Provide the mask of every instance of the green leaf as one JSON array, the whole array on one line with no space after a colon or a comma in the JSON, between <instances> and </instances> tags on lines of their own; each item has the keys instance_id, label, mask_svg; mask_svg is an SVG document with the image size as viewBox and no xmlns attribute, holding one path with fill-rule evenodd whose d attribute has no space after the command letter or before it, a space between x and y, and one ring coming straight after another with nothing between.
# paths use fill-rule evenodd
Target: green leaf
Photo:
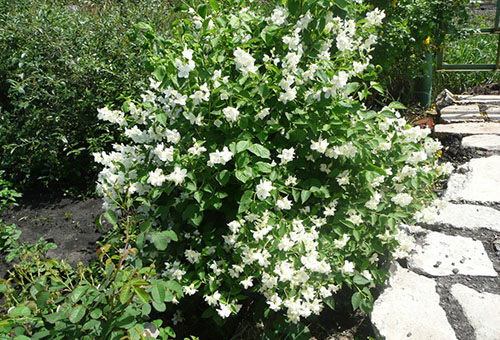
<instances>
[{"instance_id":1,"label":"green leaf","mask_svg":"<svg viewBox=\"0 0 500 340\"><path fill-rule=\"evenodd\" d=\"M165 67L162 65L161 65L157 67L156 68L153 73L157 80L157 81L162 82L167 72Z\"/></svg>"},{"instance_id":2,"label":"green leaf","mask_svg":"<svg viewBox=\"0 0 500 340\"><path fill-rule=\"evenodd\" d=\"M97 308L93 310L92 311L90 314L91 318L96 319L100 318L102 315L102 310L98 308Z\"/></svg>"},{"instance_id":3,"label":"green leaf","mask_svg":"<svg viewBox=\"0 0 500 340\"><path fill-rule=\"evenodd\" d=\"M161 232L167 236L167 237L176 242L178 241L178 238L176 234L173 230L168 230Z\"/></svg>"},{"instance_id":4,"label":"green leaf","mask_svg":"<svg viewBox=\"0 0 500 340\"><path fill-rule=\"evenodd\" d=\"M220 172L219 172L216 176L217 181L223 186L225 186L228 182L230 177L230 173L228 170L224 170Z\"/></svg>"},{"instance_id":5,"label":"green leaf","mask_svg":"<svg viewBox=\"0 0 500 340\"><path fill-rule=\"evenodd\" d=\"M162 282L154 282L153 285L151 292L151 296L153 300L153 302L155 302L159 303L164 302L165 296L165 290L164 286Z\"/></svg>"},{"instance_id":6,"label":"green leaf","mask_svg":"<svg viewBox=\"0 0 500 340\"><path fill-rule=\"evenodd\" d=\"M29 308L25 306L18 306L11 310L9 314L10 317L27 316L31 315L31 312Z\"/></svg>"},{"instance_id":7,"label":"green leaf","mask_svg":"<svg viewBox=\"0 0 500 340\"><path fill-rule=\"evenodd\" d=\"M287 2L287 6L288 10L292 16L295 16L299 14L300 4L301 1L299 0L288 0Z\"/></svg>"},{"instance_id":8,"label":"green leaf","mask_svg":"<svg viewBox=\"0 0 500 340\"><path fill-rule=\"evenodd\" d=\"M168 236L161 232L153 232L151 235L151 236L153 243L158 250L162 251L166 249L168 245L170 239Z\"/></svg>"},{"instance_id":9,"label":"green leaf","mask_svg":"<svg viewBox=\"0 0 500 340\"><path fill-rule=\"evenodd\" d=\"M244 141L239 141L236 145L236 153L239 153L244 151L248 149L252 144L252 142L247 140L242 140Z\"/></svg>"},{"instance_id":10,"label":"green leaf","mask_svg":"<svg viewBox=\"0 0 500 340\"><path fill-rule=\"evenodd\" d=\"M346 0L334 0L334 2L339 8L344 9L346 8L348 4Z\"/></svg>"},{"instance_id":11,"label":"green leaf","mask_svg":"<svg viewBox=\"0 0 500 340\"><path fill-rule=\"evenodd\" d=\"M250 207L253 201L253 192L252 190L248 190L243 193L243 194L240 201L239 206L238 212L239 214L247 211Z\"/></svg>"},{"instance_id":12,"label":"green leaf","mask_svg":"<svg viewBox=\"0 0 500 340\"><path fill-rule=\"evenodd\" d=\"M358 285L365 285L369 283L370 281L365 278L361 275L360 274L356 274L353 279L353 282Z\"/></svg>"},{"instance_id":13,"label":"green leaf","mask_svg":"<svg viewBox=\"0 0 500 340\"><path fill-rule=\"evenodd\" d=\"M260 161L254 165L254 169L262 173L271 173L272 169L271 165L267 163Z\"/></svg>"},{"instance_id":14,"label":"green leaf","mask_svg":"<svg viewBox=\"0 0 500 340\"><path fill-rule=\"evenodd\" d=\"M406 109L406 106L403 104L399 102L395 101L389 104L389 108L394 109Z\"/></svg>"},{"instance_id":15,"label":"green leaf","mask_svg":"<svg viewBox=\"0 0 500 340\"><path fill-rule=\"evenodd\" d=\"M235 177L240 181L243 183L246 183L249 179L253 178L252 168L247 167L243 169L239 169L235 171Z\"/></svg>"},{"instance_id":16,"label":"green leaf","mask_svg":"<svg viewBox=\"0 0 500 340\"><path fill-rule=\"evenodd\" d=\"M32 339L24 335L19 335L14 338L12 339L15 340L30 340Z\"/></svg>"},{"instance_id":17,"label":"green leaf","mask_svg":"<svg viewBox=\"0 0 500 340\"><path fill-rule=\"evenodd\" d=\"M259 144L252 144L248 149L249 151L258 156L262 158L270 159L270 151L266 148L263 146Z\"/></svg>"},{"instance_id":18,"label":"green leaf","mask_svg":"<svg viewBox=\"0 0 500 340\"><path fill-rule=\"evenodd\" d=\"M85 306L79 305L72 309L69 315L69 320L70 322L75 324L79 322L84 316L86 311L84 307Z\"/></svg>"},{"instance_id":19,"label":"green leaf","mask_svg":"<svg viewBox=\"0 0 500 340\"><path fill-rule=\"evenodd\" d=\"M152 304L155 310L157 310L159 312L164 312L166 309L166 305L163 301L159 302L154 300L153 299Z\"/></svg>"},{"instance_id":20,"label":"green leaf","mask_svg":"<svg viewBox=\"0 0 500 340\"><path fill-rule=\"evenodd\" d=\"M149 303L150 299L150 297L148 293L142 288L137 286L134 286L133 288L136 293L141 301L144 303Z\"/></svg>"},{"instance_id":21,"label":"green leaf","mask_svg":"<svg viewBox=\"0 0 500 340\"><path fill-rule=\"evenodd\" d=\"M197 13L204 19L206 17L207 13L207 9L208 9L206 4L201 4L203 5L199 5L197 9Z\"/></svg>"},{"instance_id":22,"label":"green leaf","mask_svg":"<svg viewBox=\"0 0 500 340\"><path fill-rule=\"evenodd\" d=\"M156 118L157 122L161 124L162 126L166 126L167 124L167 117L165 113L163 112L156 114Z\"/></svg>"},{"instance_id":23,"label":"green leaf","mask_svg":"<svg viewBox=\"0 0 500 340\"><path fill-rule=\"evenodd\" d=\"M88 286L79 286L81 287L77 287L71 294L70 298L73 303L77 303L82 297L88 289Z\"/></svg>"},{"instance_id":24,"label":"green leaf","mask_svg":"<svg viewBox=\"0 0 500 340\"><path fill-rule=\"evenodd\" d=\"M98 328L100 326L101 322L97 320L90 320L84 324L82 328L82 330L89 330L94 328Z\"/></svg>"},{"instance_id":25,"label":"green leaf","mask_svg":"<svg viewBox=\"0 0 500 340\"><path fill-rule=\"evenodd\" d=\"M105 217L107 221L115 227L117 226L117 218L114 212L110 210L109 210L104 213L104 217Z\"/></svg>"},{"instance_id":26,"label":"green leaf","mask_svg":"<svg viewBox=\"0 0 500 340\"><path fill-rule=\"evenodd\" d=\"M179 295L182 295L183 287L178 283L174 281L168 281L166 284L167 289L168 289L175 292Z\"/></svg>"},{"instance_id":27,"label":"green leaf","mask_svg":"<svg viewBox=\"0 0 500 340\"><path fill-rule=\"evenodd\" d=\"M124 304L127 302L130 297L130 290L131 286L128 284L127 284L123 286L119 294L119 297L120 303Z\"/></svg>"},{"instance_id":28,"label":"green leaf","mask_svg":"<svg viewBox=\"0 0 500 340\"><path fill-rule=\"evenodd\" d=\"M215 0L209 0L209 2L212 8L215 12L218 12L219 11L219 7L217 1Z\"/></svg>"},{"instance_id":29,"label":"green leaf","mask_svg":"<svg viewBox=\"0 0 500 340\"><path fill-rule=\"evenodd\" d=\"M358 309L362 300L362 296L360 292L355 292L357 293L354 293L351 299L351 302L354 310Z\"/></svg>"},{"instance_id":30,"label":"green leaf","mask_svg":"<svg viewBox=\"0 0 500 340\"><path fill-rule=\"evenodd\" d=\"M37 305L40 309L44 309L46 307L47 303L47 301L50 295L49 292L45 291L41 291L37 296L37 300L36 298Z\"/></svg>"},{"instance_id":31,"label":"green leaf","mask_svg":"<svg viewBox=\"0 0 500 340\"><path fill-rule=\"evenodd\" d=\"M301 199L302 203L304 203L308 200L311 195L311 192L307 190L303 190L301 193Z\"/></svg>"},{"instance_id":32,"label":"green leaf","mask_svg":"<svg viewBox=\"0 0 500 340\"><path fill-rule=\"evenodd\" d=\"M36 333L32 335L31 339L34 340L42 339L45 338L51 334L51 332L47 330L41 330Z\"/></svg>"}]
</instances>

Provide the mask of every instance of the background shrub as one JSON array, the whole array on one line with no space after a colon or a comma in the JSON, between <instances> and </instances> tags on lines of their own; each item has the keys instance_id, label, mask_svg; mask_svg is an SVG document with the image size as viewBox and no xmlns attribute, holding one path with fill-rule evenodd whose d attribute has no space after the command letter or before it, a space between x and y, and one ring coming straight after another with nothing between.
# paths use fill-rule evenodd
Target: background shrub
<instances>
[{"instance_id":1,"label":"background shrub","mask_svg":"<svg viewBox=\"0 0 500 340\"><path fill-rule=\"evenodd\" d=\"M119 96L137 95L143 84L147 58L134 39L132 28L137 21L145 20L154 23L161 32L169 25L169 10L172 5L169 1L148 0L144 1L55 1L39 0L33 1L7 0L0 3L0 113L0 168L6 170L7 177L25 191L47 188L53 190L70 190L74 192L86 192L93 189L97 171L91 159L91 152L100 150L118 137L116 130L98 121L95 107L116 103Z\"/></svg>"},{"instance_id":2,"label":"background shrub","mask_svg":"<svg viewBox=\"0 0 500 340\"><path fill-rule=\"evenodd\" d=\"M445 1L439 0L396 0L392 1L378 0L368 0L372 5L385 10L386 15L376 48L373 54L373 63L383 67L379 80L389 91L392 96L406 103L414 103L416 99L414 95L415 89L415 80L424 74L423 67L425 63L425 52L434 52L443 46L445 39L456 40L468 21L470 11L468 7L470 0Z\"/></svg>"}]
</instances>

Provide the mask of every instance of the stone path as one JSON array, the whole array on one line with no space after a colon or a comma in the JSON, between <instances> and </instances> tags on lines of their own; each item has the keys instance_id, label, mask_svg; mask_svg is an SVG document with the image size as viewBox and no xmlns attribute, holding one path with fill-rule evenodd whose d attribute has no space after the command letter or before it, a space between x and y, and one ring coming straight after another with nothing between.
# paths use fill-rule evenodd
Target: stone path
<instances>
[{"instance_id":1,"label":"stone path","mask_svg":"<svg viewBox=\"0 0 500 340\"><path fill-rule=\"evenodd\" d=\"M500 340L500 127L500 123L490 122L479 110L471 109L469 105L476 105L470 96L457 96L455 101L463 101L445 112L458 116L457 105L468 106L468 117L460 123L436 125L435 132L439 134L458 134L462 139L461 148L472 148L488 152L486 157L476 158L461 166L450 177L444 197L450 204L440 212L438 220L433 225L423 225L412 230L417 244L404 267L395 263L387 286L375 303L371 318L375 330L381 339L392 340L449 340ZM479 101L496 100L495 105L500 106L500 96L495 98L480 96ZM474 115L485 121L480 123L466 123Z\"/></svg>"}]
</instances>

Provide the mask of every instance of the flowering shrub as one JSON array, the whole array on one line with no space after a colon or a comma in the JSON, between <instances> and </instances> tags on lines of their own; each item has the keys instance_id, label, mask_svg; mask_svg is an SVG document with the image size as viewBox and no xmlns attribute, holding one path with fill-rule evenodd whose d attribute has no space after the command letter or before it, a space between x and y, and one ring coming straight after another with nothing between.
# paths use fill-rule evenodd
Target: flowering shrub
<instances>
[{"instance_id":1,"label":"flowering shrub","mask_svg":"<svg viewBox=\"0 0 500 340\"><path fill-rule=\"evenodd\" d=\"M373 301L370 288L383 281L385 274L380 261L391 254L401 258L411 249L411 238L400 231L400 223L413 223L415 214L432 195L430 187L435 178L450 171L450 165L438 165L435 156L442 146L427 136L430 131L411 127L394 111L401 105L396 103L377 112L366 108L359 100L365 98L369 91L379 90L369 57L377 38L373 33L384 17L383 11L369 9L359 1L336 0L332 2L312 1L304 2L288 1L285 7L276 7L267 18L257 10L238 8L232 13L218 11L217 3L188 10L190 18L177 21L173 39L156 38L148 31L155 54L153 61L155 68L150 90L142 95L142 100L125 102L121 110L99 109L99 118L118 124L130 140L128 144L115 145L112 152L95 154L95 160L105 166L99 177L98 189L105 201L104 207L122 215L134 213L141 222L134 235L138 253L129 259L138 264L156 262L158 274L182 284L185 295L201 294L209 307L205 314L219 320L239 311L242 302L252 291L264 294L269 310L283 312L293 324L313 314L319 314L326 304L333 306L333 295L344 286L352 287L352 306L369 313ZM422 219L430 219L432 210L417 215Z\"/></svg>"}]
</instances>

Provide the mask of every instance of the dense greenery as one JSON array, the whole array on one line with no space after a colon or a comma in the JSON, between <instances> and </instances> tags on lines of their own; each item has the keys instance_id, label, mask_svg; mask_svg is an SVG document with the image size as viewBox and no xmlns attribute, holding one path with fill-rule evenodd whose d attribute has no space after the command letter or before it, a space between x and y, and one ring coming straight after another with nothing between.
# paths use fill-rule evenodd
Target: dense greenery
<instances>
[{"instance_id":1,"label":"dense greenery","mask_svg":"<svg viewBox=\"0 0 500 340\"><path fill-rule=\"evenodd\" d=\"M165 30L172 17L167 14L172 5L167 2L154 0L142 1L68 1L39 0L35 1L7 0L0 3L0 157L0 168L7 171L6 176L24 191L37 190L45 187L54 192L69 190L75 193L83 193L93 190L97 169L91 158L91 152L101 150L118 137L117 131L97 120L96 107L116 103L120 95L125 96L136 95L141 88L146 71L147 57L134 42L132 27L138 20L156 23L160 30Z\"/></svg>"},{"instance_id":2,"label":"dense greenery","mask_svg":"<svg viewBox=\"0 0 500 340\"><path fill-rule=\"evenodd\" d=\"M439 49L444 47L444 43L450 39L457 40L469 19L470 10L468 6L470 0L445 1L441 0L396 0L392 1L380 0L367 0L371 4L384 10L387 16L381 29L377 47L373 54L375 64L381 65L383 69L380 80L393 96L407 103L415 102L415 86L418 86L418 78L424 75L425 56L427 52L434 53Z\"/></svg>"},{"instance_id":3,"label":"dense greenery","mask_svg":"<svg viewBox=\"0 0 500 340\"><path fill-rule=\"evenodd\" d=\"M409 127L396 110L405 107L396 101L374 111L365 105L368 97L385 92L379 80L394 89L420 75L423 54L441 46L444 33L454 34L465 16L465 1L418 1L357 1L289 0L267 9L268 4L234 1L224 7L215 0L199 5L180 5L181 18L170 25L172 4L161 1L35 1L7 0L0 5L0 166L19 188L30 190L42 187L76 193L92 190L99 162L98 190L108 210L103 215L113 230L100 245L97 260L88 267L71 268L65 261L48 258L47 251L56 245L42 240L33 245L18 242L20 231L0 222L0 251L13 265L8 275L0 280L0 339L166 339L174 337L185 314L213 320L220 327L212 332L221 338L231 337L224 325L242 311L264 326L260 330L262 339L309 339L308 325L326 308L336 309L339 290L354 310L370 313L374 289L385 280L387 259L404 257L412 246L412 238L404 232L405 224L432 220L438 208L431 188L437 179L450 173L452 166L437 162L441 144L427 136L430 131ZM8 182L0 179L0 210L19 197Z\"/></svg>"}]
</instances>

